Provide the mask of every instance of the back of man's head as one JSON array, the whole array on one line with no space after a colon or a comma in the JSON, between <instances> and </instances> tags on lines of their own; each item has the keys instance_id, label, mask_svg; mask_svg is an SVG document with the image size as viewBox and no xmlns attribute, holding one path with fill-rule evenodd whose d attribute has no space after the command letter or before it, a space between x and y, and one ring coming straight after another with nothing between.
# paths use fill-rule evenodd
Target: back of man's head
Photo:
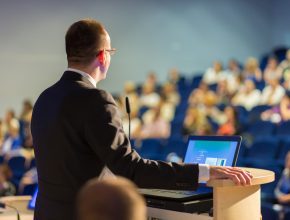
<instances>
[{"instance_id":1,"label":"back of man's head","mask_svg":"<svg viewBox=\"0 0 290 220\"><path fill-rule=\"evenodd\" d=\"M98 52L103 46L106 39L106 35L107 33L103 25L95 20L91 19L83 19L72 24L68 30L65 37L66 48L67 58L69 63L83 64L86 65L90 63L96 56Z\"/></svg>"},{"instance_id":2,"label":"back of man's head","mask_svg":"<svg viewBox=\"0 0 290 220\"><path fill-rule=\"evenodd\" d=\"M94 179L88 182L81 190L79 194L78 201L78 214L79 220L146 220L146 208L144 200L138 192L136 187L133 183L128 180L121 177L119 177L115 179L108 179L100 181L98 179Z\"/></svg>"}]
</instances>

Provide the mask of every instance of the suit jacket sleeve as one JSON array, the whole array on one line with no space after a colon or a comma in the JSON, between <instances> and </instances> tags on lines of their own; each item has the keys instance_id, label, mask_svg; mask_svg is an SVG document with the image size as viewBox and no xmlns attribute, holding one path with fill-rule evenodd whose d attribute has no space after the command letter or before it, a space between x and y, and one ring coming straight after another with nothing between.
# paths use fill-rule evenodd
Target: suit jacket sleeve
<instances>
[{"instance_id":1,"label":"suit jacket sleeve","mask_svg":"<svg viewBox=\"0 0 290 220\"><path fill-rule=\"evenodd\" d=\"M103 162L114 174L124 176L135 182L139 187L148 188L158 188L177 189L192 190L197 188L198 182L198 174L199 170L197 164L186 164L168 163L160 161L155 161L141 158L136 151L131 148L129 139L128 139L123 130L122 122L116 105L114 100L110 94L104 91L98 90L92 90L89 96L90 102L87 107L89 112L85 121L85 137L89 145Z\"/></svg>"}]
</instances>

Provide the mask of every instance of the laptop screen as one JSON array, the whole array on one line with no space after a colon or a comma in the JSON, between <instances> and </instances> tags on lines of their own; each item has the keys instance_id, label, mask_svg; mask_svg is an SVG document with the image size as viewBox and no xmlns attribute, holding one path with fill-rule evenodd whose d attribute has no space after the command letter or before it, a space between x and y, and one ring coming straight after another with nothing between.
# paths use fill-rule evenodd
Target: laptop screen
<instances>
[{"instance_id":1,"label":"laptop screen","mask_svg":"<svg viewBox=\"0 0 290 220\"><path fill-rule=\"evenodd\" d=\"M240 145L241 141L241 136L190 136L188 141L188 145L186 155L185 153L184 163L193 163L206 164L216 166L235 166Z\"/></svg>"}]
</instances>

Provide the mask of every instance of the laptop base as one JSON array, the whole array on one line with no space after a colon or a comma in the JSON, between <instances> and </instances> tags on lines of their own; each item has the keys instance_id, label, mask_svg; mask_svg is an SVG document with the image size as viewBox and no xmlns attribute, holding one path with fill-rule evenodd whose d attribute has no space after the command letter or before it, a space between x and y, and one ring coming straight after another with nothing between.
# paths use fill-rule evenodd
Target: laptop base
<instances>
[{"instance_id":1,"label":"laptop base","mask_svg":"<svg viewBox=\"0 0 290 220\"><path fill-rule=\"evenodd\" d=\"M175 201L158 199L154 198L148 198L147 196L146 201L148 207L176 211L180 212L193 213L199 213L197 214L205 213L209 213L213 206L213 199L211 198L196 200L184 202L179 202Z\"/></svg>"}]
</instances>

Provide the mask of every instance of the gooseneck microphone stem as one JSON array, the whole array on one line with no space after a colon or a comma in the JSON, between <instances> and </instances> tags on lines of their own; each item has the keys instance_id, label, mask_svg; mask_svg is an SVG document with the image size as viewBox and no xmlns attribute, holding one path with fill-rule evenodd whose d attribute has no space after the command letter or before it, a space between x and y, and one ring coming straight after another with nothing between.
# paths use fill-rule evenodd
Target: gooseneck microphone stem
<instances>
[{"instance_id":1,"label":"gooseneck microphone stem","mask_svg":"<svg viewBox=\"0 0 290 220\"><path fill-rule=\"evenodd\" d=\"M129 123L129 140L131 140L131 119L130 115L131 111L130 106L129 99L127 96L125 99L126 107L126 111L128 115Z\"/></svg>"}]
</instances>

